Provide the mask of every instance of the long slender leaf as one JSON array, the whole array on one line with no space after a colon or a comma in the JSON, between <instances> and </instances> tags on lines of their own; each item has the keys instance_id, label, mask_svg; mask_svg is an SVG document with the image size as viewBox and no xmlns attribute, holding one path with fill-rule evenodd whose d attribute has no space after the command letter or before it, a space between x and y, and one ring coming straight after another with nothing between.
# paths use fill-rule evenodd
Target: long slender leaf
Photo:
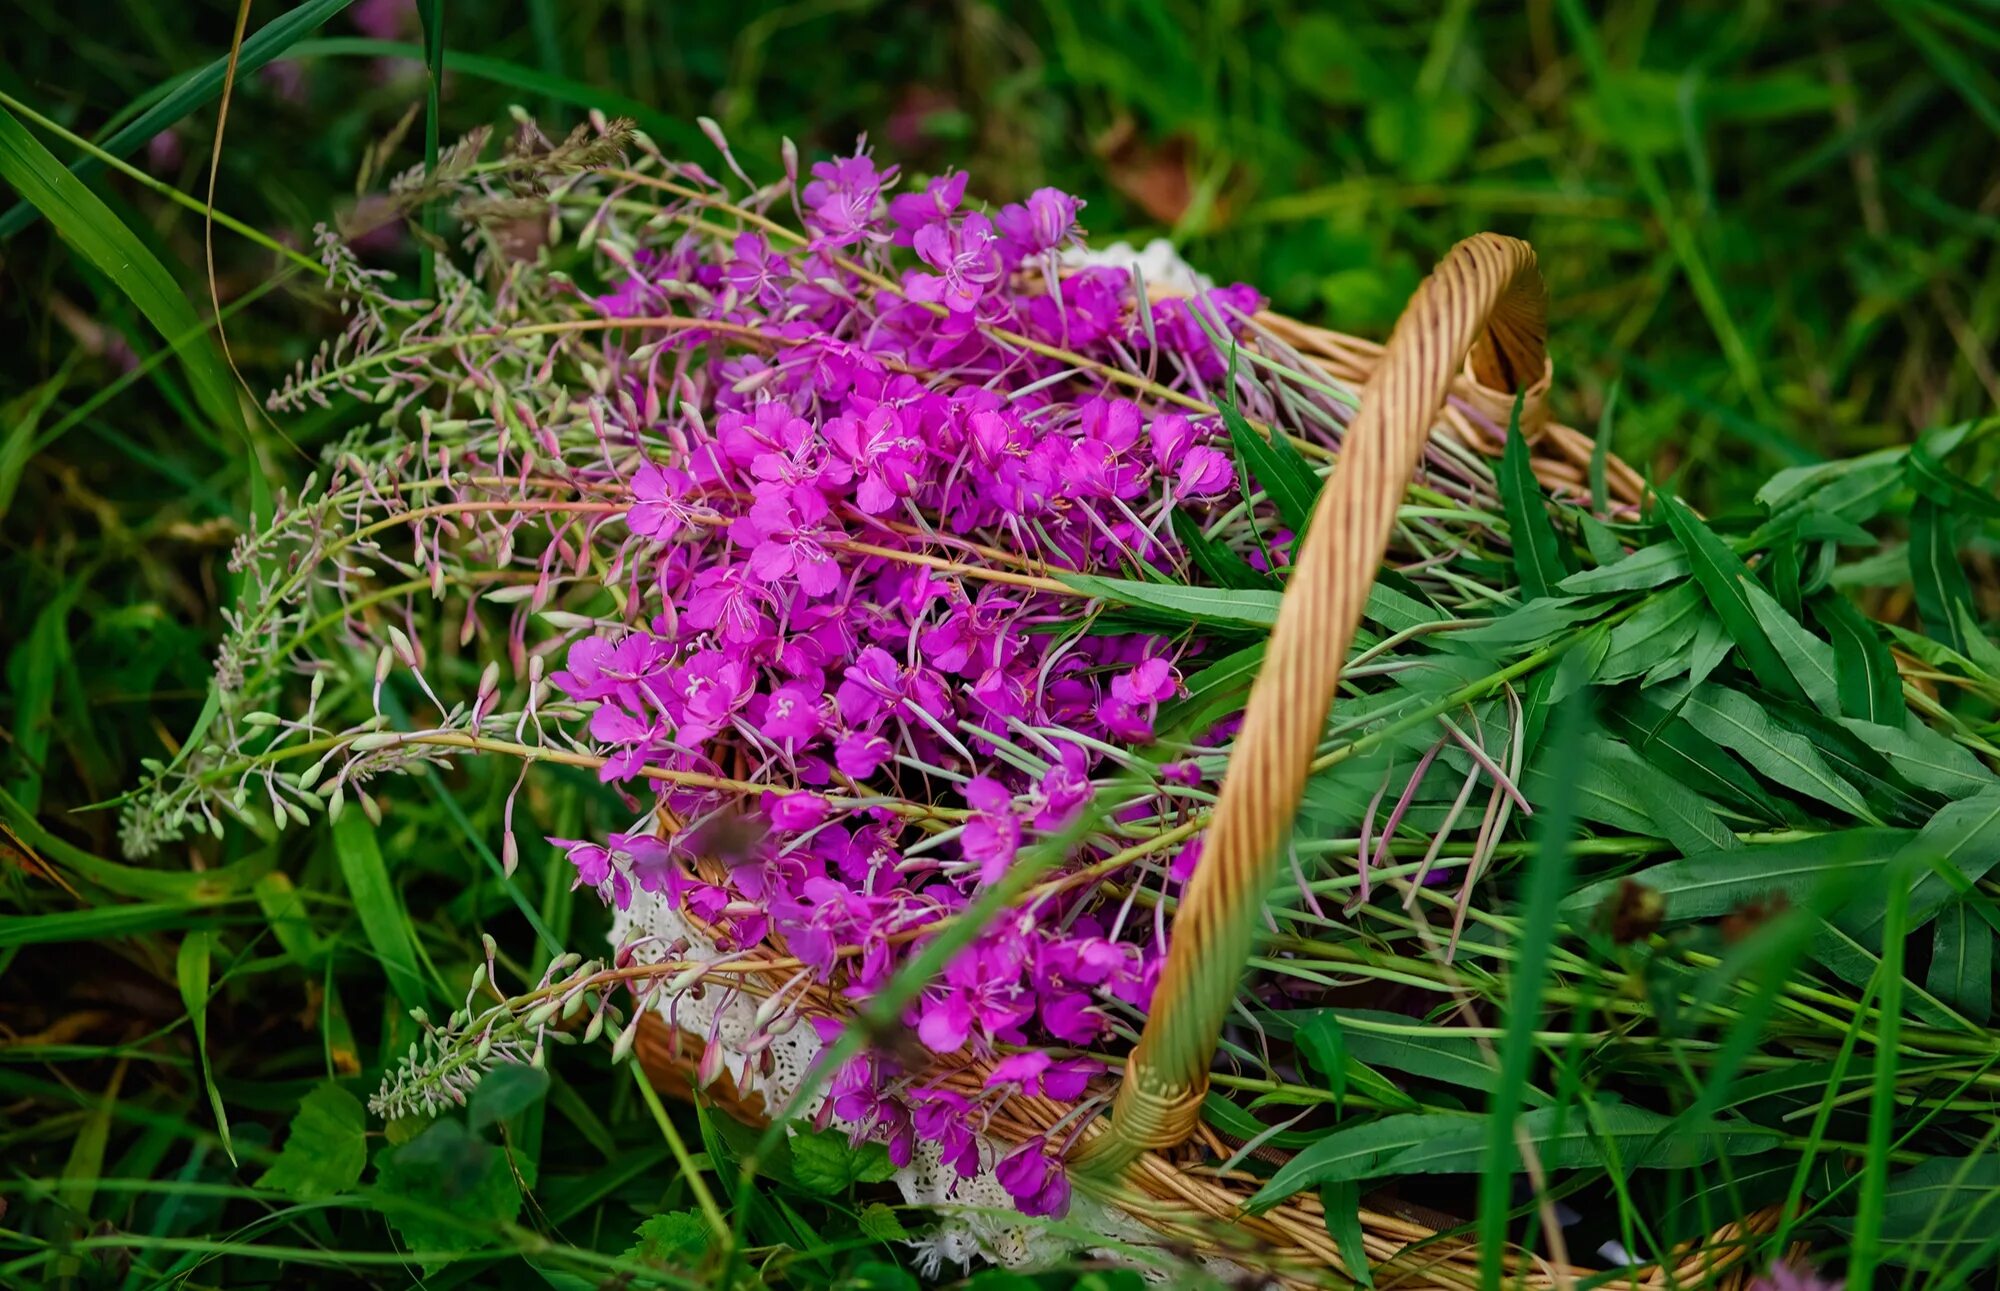
<instances>
[{"instance_id":1,"label":"long slender leaf","mask_svg":"<svg viewBox=\"0 0 2000 1291\"><path fill-rule=\"evenodd\" d=\"M204 332L198 316L166 268L108 206L56 160L11 113L0 108L0 176L47 217L62 239L112 281L170 343L183 336L199 336L181 345L177 353L204 414L219 428L240 433L244 428L234 380Z\"/></svg>"},{"instance_id":2,"label":"long slender leaf","mask_svg":"<svg viewBox=\"0 0 2000 1291\"><path fill-rule=\"evenodd\" d=\"M148 108L101 143L102 150L116 156L126 156L163 131L219 97L228 68L226 53L193 73L178 79ZM238 55L237 76L242 80L285 53L305 35L348 6L354 0L309 0L278 16L244 41ZM0 239L8 238L33 222L37 216L36 205L22 201L0 216ZM102 170L102 162L85 157L69 168L78 179L86 179Z\"/></svg>"},{"instance_id":3,"label":"long slender leaf","mask_svg":"<svg viewBox=\"0 0 2000 1291\"><path fill-rule=\"evenodd\" d=\"M1816 620L1827 633L1834 652L1840 712L1848 717L1888 726L1900 725L1907 711L1894 658L1873 624L1841 594L1829 592L1814 599L1809 605Z\"/></svg>"},{"instance_id":4,"label":"long slender leaf","mask_svg":"<svg viewBox=\"0 0 2000 1291\"><path fill-rule=\"evenodd\" d=\"M1937 917L1931 962L1926 979L1927 989L1975 1023L1986 1026L1992 1015L1992 1007L1995 930L1972 911L1962 898L1947 905Z\"/></svg>"},{"instance_id":5,"label":"long slender leaf","mask_svg":"<svg viewBox=\"0 0 2000 1291\"><path fill-rule=\"evenodd\" d=\"M1490 1118L1413 1112L1333 1131L1285 1164L1248 1204L1259 1211L1302 1189L1333 1182L1419 1174L1467 1174L1480 1170ZM1607 1144L1615 1149L1625 1168L1689 1167L1715 1160L1720 1155L1748 1155L1772 1149L1783 1141L1780 1132L1743 1122L1677 1128L1674 1134L1662 1136L1671 1119L1630 1104L1598 1103L1588 1119L1577 1109L1550 1107L1523 1114L1519 1122L1543 1166L1551 1170L1587 1168L1605 1164Z\"/></svg>"},{"instance_id":6,"label":"long slender leaf","mask_svg":"<svg viewBox=\"0 0 2000 1291\"><path fill-rule=\"evenodd\" d=\"M1908 830L1862 827L1802 840L1697 855L1652 866L1632 876L1665 898L1665 918L1673 923L1728 914L1752 899L1780 892L1798 904L1821 885L1845 876L1862 881L1871 881L1916 834ZM1583 887L1563 900L1564 911L1584 915L1596 910L1622 880L1606 880Z\"/></svg>"},{"instance_id":7,"label":"long slender leaf","mask_svg":"<svg viewBox=\"0 0 2000 1291\"><path fill-rule=\"evenodd\" d=\"M232 1163L236 1163L227 1114L214 1077L214 1066L209 1054L207 1020L214 938L210 930L198 929L183 938L177 953L176 980L193 1029L197 1057L221 1142Z\"/></svg>"},{"instance_id":8,"label":"long slender leaf","mask_svg":"<svg viewBox=\"0 0 2000 1291\"><path fill-rule=\"evenodd\" d=\"M1508 533L1523 601L1549 596L1570 572L1563 559L1565 547L1551 520L1545 496L1533 470L1528 445L1519 425L1522 397L1516 397L1498 473L1499 491L1508 523Z\"/></svg>"},{"instance_id":9,"label":"long slender leaf","mask_svg":"<svg viewBox=\"0 0 2000 1291\"><path fill-rule=\"evenodd\" d=\"M1267 437L1251 427L1231 403L1225 402L1221 409L1240 468L1256 482L1277 509L1282 523L1293 532L1295 544L1304 537L1322 482L1282 435Z\"/></svg>"},{"instance_id":10,"label":"long slender leaf","mask_svg":"<svg viewBox=\"0 0 2000 1291\"><path fill-rule=\"evenodd\" d=\"M1767 637L1755 613L1748 590L1752 578L1747 567L1731 548L1676 498L1662 499L1662 511L1675 537L1690 559L1692 572L1733 643L1742 653L1744 663L1762 682L1792 697L1805 698L1804 693Z\"/></svg>"},{"instance_id":11,"label":"long slender leaf","mask_svg":"<svg viewBox=\"0 0 2000 1291\"><path fill-rule=\"evenodd\" d=\"M1692 726L1720 746L1741 756L1752 768L1774 782L1871 823L1879 823L1863 796L1850 784L1838 777L1808 739L1782 726L1754 700L1740 692L1711 683L1692 690L1679 710Z\"/></svg>"},{"instance_id":12,"label":"long slender leaf","mask_svg":"<svg viewBox=\"0 0 2000 1291\"><path fill-rule=\"evenodd\" d=\"M1968 649L1967 634L1958 613L1958 606L1972 604L1970 586L1955 547L1953 516L1928 498L1919 498L1911 507L1909 551L1914 593L1923 629L1937 640L1964 655Z\"/></svg>"},{"instance_id":13,"label":"long slender leaf","mask_svg":"<svg viewBox=\"0 0 2000 1291\"><path fill-rule=\"evenodd\" d=\"M1754 582L1746 582L1743 586L1756 617L1765 634L1784 662L1787 671L1814 706L1829 716L1837 716L1841 712L1835 655L1832 646L1810 634L1783 604Z\"/></svg>"},{"instance_id":14,"label":"long slender leaf","mask_svg":"<svg viewBox=\"0 0 2000 1291\"><path fill-rule=\"evenodd\" d=\"M390 879L372 827L362 814L349 812L333 825L332 836L337 860L365 936L393 989L406 1008L417 1008L430 1002L430 993L419 970L413 935L403 901Z\"/></svg>"}]
</instances>

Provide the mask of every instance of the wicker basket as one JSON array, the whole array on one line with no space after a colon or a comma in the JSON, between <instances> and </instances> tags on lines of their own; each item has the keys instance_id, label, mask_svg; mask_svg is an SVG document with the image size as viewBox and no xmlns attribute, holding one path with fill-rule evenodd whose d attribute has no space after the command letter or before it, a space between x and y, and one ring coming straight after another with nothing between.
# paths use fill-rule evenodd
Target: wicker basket
<instances>
[{"instance_id":1,"label":"wicker basket","mask_svg":"<svg viewBox=\"0 0 2000 1291\"><path fill-rule=\"evenodd\" d=\"M1174 1244L1253 1267L1286 1285L1312 1286L1366 1258L1379 1285L1462 1288L1479 1280L1479 1251L1462 1239L1435 1240L1447 1218L1427 1211L1360 1210L1362 1251L1343 1250L1331 1239L1318 1198L1301 1193L1258 1215L1243 1205L1260 1184L1249 1172L1217 1170L1237 1149L1199 1118L1209 1067L1252 945L1263 897L1274 881L1279 842L1294 815L1364 603L1385 554L1396 512L1434 428L1491 453L1498 450L1519 389L1538 478L1552 494L1584 494L1593 442L1576 430L1549 422L1544 290L1530 246L1512 238L1482 233L1454 247L1413 297L1385 346L1267 314L1256 319L1263 329L1337 378L1366 386L1298 558L1207 834L1203 859L1175 914L1168 956L1140 1043L1129 1056L1112 1113L1084 1127L1071 1160L1081 1181ZM1609 1285L1650 1288L1742 1285L1751 1241L1776 1228L1775 1207L1749 1215L1686 1249L1675 1265L1636 1269ZM668 1092L689 1093L695 1048L655 1013L645 1015L635 1052L655 1084ZM987 1131L997 1138L1024 1141L1051 1129L1070 1106L1025 1094L1008 1100ZM1591 1276L1593 1271L1510 1250L1505 1259L1513 1285L1554 1288ZM1644 484L1628 464L1608 462L1605 481L1615 509L1636 507ZM765 1119L762 1098L738 1091L726 1079L704 1095L747 1121ZM819 989L807 1005L838 1017L842 1003ZM755 995L780 986L750 977L742 985Z\"/></svg>"}]
</instances>

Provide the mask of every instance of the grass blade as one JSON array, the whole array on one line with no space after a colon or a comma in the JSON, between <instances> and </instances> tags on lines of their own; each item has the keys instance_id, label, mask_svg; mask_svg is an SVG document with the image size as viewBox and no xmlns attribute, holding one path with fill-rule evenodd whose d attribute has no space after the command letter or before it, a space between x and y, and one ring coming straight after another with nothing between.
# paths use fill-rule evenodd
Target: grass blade
<instances>
[{"instance_id":1,"label":"grass blade","mask_svg":"<svg viewBox=\"0 0 2000 1291\"><path fill-rule=\"evenodd\" d=\"M373 829L364 816L350 811L333 826L332 837L339 866L364 933L395 992L406 1008L417 1008L429 1002L430 993L419 970L414 937L404 904L389 878Z\"/></svg>"},{"instance_id":2,"label":"grass blade","mask_svg":"<svg viewBox=\"0 0 2000 1291\"><path fill-rule=\"evenodd\" d=\"M1835 662L1837 691L1841 714L1885 726L1900 726L1908 713L1892 654L1874 626L1842 595L1829 593L1810 602L1815 619L1831 640Z\"/></svg>"},{"instance_id":3,"label":"grass blade","mask_svg":"<svg viewBox=\"0 0 2000 1291\"><path fill-rule=\"evenodd\" d=\"M198 336L176 349L203 412L216 426L241 432L244 427L234 382L194 310L167 269L109 207L72 174L11 114L0 108L0 176L48 218L62 239L112 281L170 343L185 336Z\"/></svg>"},{"instance_id":4,"label":"grass blade","mask_svg":"<svg viewBox=\"0 0 2000 1291\"><path fill-rule=\"evenodd\" d=\"M1692 572L1733 643L1741 650L1744 663L1760 680L1792 698L1806 698L1778 651L1771 645L1757 617L1746 587L1752 582L1748 568L1732 549L1676 498L1663 498L1661 510L1670 528L1690 559Z\"/></svg>"},{"instance_id":5,"label":"grass blade","mask_svg":"<svg viewBox=\"0 0 2000 1291\"><path fill-rule=\"evenodd\" d=\"M1909 554L1915 598L1923 629L1935 639L1962 654L1968 653L1968 639L1957 608L1972 603L1970 584L1957 555L1952 514L1928 498L1919 498L1911 507Z\"/></svg>"},{"instance_id":6,"label":"grass blade","mask_svg":"<svg viewBox=\"0 0 2000 1291\"><path fill-rule=\"evenodd\" d=\"M1559 779L1554 793L1537 817L1536 848L1528 863L1518 955L1508 984L1505 1031L1499 1047L1499 1075L1488 1103L1478 1194L1477 1221L1482 1287L1497 1291L1502 1281L1511 1185L1519 1164L1516 1131L1536 1051L1535 1038L1543 1006L1544 979L1554 944L1563 894L1567 891L1572 863L1569 845L1576 818L1577 797L1572 778ZM1561 708L1550 736L1550 754L1558 765L1572 764L1582 749L1588 720L1588 704L1580 697Z\"/></svg>"},{"instance_id":7,"label":"grass blade","mask_svg":"<svg viewBox=\"0 0 2000 1291\"><path fill-rule=\"evenodd\" d=\"M1563 560L1564 545L1550 518L1541 485L1534 474L1528 445L1519 428L1522 397L1516 396L1497 478L1523 601L1549 596L1571 572Z\"/></svg>"},{"instance_id":8,"label":"grass blade","mask_svg":"<svg viewBox=\"0 0 2000 1291\"><path fill-rule=\"evenodd\" d=\"M237 1163L226 1113L215 1079L207 1043L207 1018L214 936L212 932L204 929L191 932L182 939L176 958L176 980L194 1032L197 1057L223 1149L233 1164Z\"/></svg>"},{"instance_id":9,"label":"grass blade","mask_svg":"<svg viewBox=\"0 0 2000 1291\"><path fill-rule=\"evenodd\" d=\"M104 151L119 157L129 154L160 133L221 95L229 61L226 55L183 78L140 115L100 144ZM353 0L310 0L273 20L244 42L237 63L238 78L246 77L287 52L302 37L348 6ZM37 219L37 203L20 202L0 217L0 240L10 237ZM84 158L69 169L78 180L87 179L103 167L95 158Z\"/></svg>"}]
</instances>

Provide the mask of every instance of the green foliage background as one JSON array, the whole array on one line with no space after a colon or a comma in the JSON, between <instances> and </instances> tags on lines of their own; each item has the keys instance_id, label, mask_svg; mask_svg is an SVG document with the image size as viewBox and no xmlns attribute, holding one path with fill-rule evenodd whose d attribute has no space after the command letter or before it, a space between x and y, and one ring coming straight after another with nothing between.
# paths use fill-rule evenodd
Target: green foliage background
<instances>
[{"instance_id":1,"label":"green foliage background","mask_svg":"<svg viewBox=\"0 0 2000 1291\"><path fill-rule=\"evenodd\" d=\"M655 4L634 0L439 5L446 74L432 118L416 11L363 3L250 9L250 32L295 21L277 64L236 87L214 194L218 210L282 243L304 247L317 220L369 223L368 190L424 157L427 125L446 141L517 106L564 127L589 103L634 116L672 154L711 157L693 118L713 116L752 170L770 175L784 137L811 155L848 147L859 132L914 173L963 164L995 201L1053 183L1085 196L1094 239L1169 237L1210 274L1258 283L1281 309L1346 330L1381 335L1427 267L1458 237L1492 228L1532 240L1551 284L1558 416L1606 429L1617 451L1713 514L1741 507L1771 470L1879 448L2000 406L2000 12L1983 3L1688 3L1202 4L1174 2ZM74 810L115 795L193 723L229 588L228 544L271 489L297 482L345 409L238 428L212 415L220 377L212 361L159 362L163 324L119 283L125 251L95 254L42 220L0 216L0 780L6 913L0 913L0 1151L6 1169L0 1280L18 1285L258 1285L275 1266L229 1253L239 1241L298 1249L286 1278L397 1286L481 1223L521 1258L454 1267L426 1284L591 1285L616 1273L625 1243L669 1266L707 1249L698 1196L643 1096L622 1073L580 1062L516 1107L430 1131L382 1208L400 1243L367 1216L244 1199L251 1178L307 1201L356 1186L365 1119L327 1076L377 1072L414 1034L398 1005L455 999L492 929L530 979L557 950L598 938L602 913L572 903L559 862L533 855L509 887L490 852L505 780L480 774L451 794L426 781L371 854L321 831L200 875L115 866L114 815ZM79 136L106 141L230 47L233 4L13 0L0 23L0 92ZM732 1199L783 1276L893 1287L898 1220L870 1190L865 1165L820 1163L770 1198ZM260 396L337 324L320 298L267 246L218 228L214 264L233 362ZM201 216L127 177L90 176L89 191L176 279L188 310L209 317ZM156 180L200 199L217 122L213 99L194 98L126 154ZM536 785L531 815L562 835L599 827L587 777ZM2000 609L1992 543L1983 529L1965 556L1983 619ZM732 1147L708 1119L682 1121L698 1166L724 1180ZM414 239L389 227L375 252L409 276L419 272ZM528 1215L504 1163L539 1158L543 1179ZM273 1141L287 1123L324 1140L311 1158ZM85 153L36 125L29 131L65 164ZM552 1233L590 1258L540 1259ZM88 889L63 893L48 863Z\"/></svg>"}]
</instances>

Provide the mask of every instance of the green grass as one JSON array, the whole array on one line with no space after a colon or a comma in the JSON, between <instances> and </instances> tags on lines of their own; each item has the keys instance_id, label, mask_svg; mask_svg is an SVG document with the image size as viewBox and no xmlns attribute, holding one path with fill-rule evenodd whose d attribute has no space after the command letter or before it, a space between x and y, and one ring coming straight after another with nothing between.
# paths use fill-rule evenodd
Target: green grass
<instances>
[{"instance_id":1,"label":"green grass","mask_svg":"<svg viewBox=\"0 0 2000 1291\"><path fill-rule=\"evenodd\" d=\"M510 882L492 850L513 775L481 761L397 792L378 832L360 818L120 863L111 800L199 728L221 612L241 590L226 557L239 528L358 418L352 403L261 422L210 339L200 200L236 5L15 1L0 51L0 465L0 1169L0 1286L689 1286L722 1274L794 1285L913 1286L899 1234L927 1222L877 1182L794 1160L719 1116L661 1104L597 1050L563 1051L543 1083L439 1128L376 1121L358 1107L418 1035L407 1009L448 1010L495 941L507 990L536 982L562 950L602 944L603 912L572 897L561 859L532 848ZM339 324L289 247L357 209L356 176L436 166L441 144L519 104L564 127L589 106L635 117L669 154L709 157L694 118L714 116L744 157L845 148L861 130L918 174L962 163L995 200L1053 182L1084 195L1095 239L1171 237L1209 273L1259 283L1285 311L1379 337L1427 267L1460 236L1489 227L1533 240L1552 288L1558 412L1716 517L1743 512L1771 471L1888 447L2000 405L2000 216L1991 161L2000 145L2000 16L1988 4L1214 5L1179 3L648 5L633 0L418 6L391 40L359 33L338 0L253 9L215 195L218 286L234 360L260 397ZM1688 1125L1753 1105L1785 1134L1783 1162L1722 1156L1675 1171L1564 1170L1555 1188L1616 1191L1617 1237L1634 1250L1719 1226L1748 1203L1789 1198L1795 1234L1860 1285L1989 1286L1995 1170L1990 968L1947 980L1906 959L1900 903L1838 953L1853 971L1816 996L1771 969L1806 957L1819 885L1760 870L1731 876L1723 911L1780 886L1798 895L1734 948L1711 936L1661 952L1549 932L1592 851L1561 832L1502 853L1522 897L1468 956L1482 998L1501 999L1491 1091L1425 1085L1426 1105L1500 1108L1466 1160L1507 1161L1535 1096L1569 1107L1629 1161L1655 1149L1648 1134L1612 1135L1592 1035L1654 1021L1649 1059L1678 1074ZM1991 513L1941 487L1909 510L1913 554L1967 553L1859 590L1866 607L1971 653L2000 608ZM518 807L537 832L576 837L617 823L591 776L539 774ZM1699 577L1785 690L1814 659L1765 641L1756 603L1727 600L1737 557L1688 530ZM1540 1208L1494 1169L1452 1199L1472 1235L1539 1241ZM1332 928L1287 950L1308 972L1389 976L1410 964ZM1393 1052L1320 1074L1310 1102L1392 1100ZM1991 947L1992 881L1968 887L1944 932ZM432 269L429 243L392 227L378 253L420 291ZM1868 695L1871 655L1830 628L1838 684ZM1716 890L1712 873L1647 874L1678 901ZM1130 1276L1077 1267L1040 1285L1137 1288ZM422 1131L426 1146L397 1178L367 1162ZM1953 460L1968 480L1990 479L1996 435ZM1765 1046L1832 1018L1787 1066ZM1972 696L1964 722L1990 741L1992 693ZM285 98L272 63L299 71L303 99ZM1720 1000L1730 1025L1680 1023ZM1759 756L1782 759L1785 732L1763 733ZM1326 1184L1349 1207L1372 1184Z\"/></svg>"}]
</instances>

